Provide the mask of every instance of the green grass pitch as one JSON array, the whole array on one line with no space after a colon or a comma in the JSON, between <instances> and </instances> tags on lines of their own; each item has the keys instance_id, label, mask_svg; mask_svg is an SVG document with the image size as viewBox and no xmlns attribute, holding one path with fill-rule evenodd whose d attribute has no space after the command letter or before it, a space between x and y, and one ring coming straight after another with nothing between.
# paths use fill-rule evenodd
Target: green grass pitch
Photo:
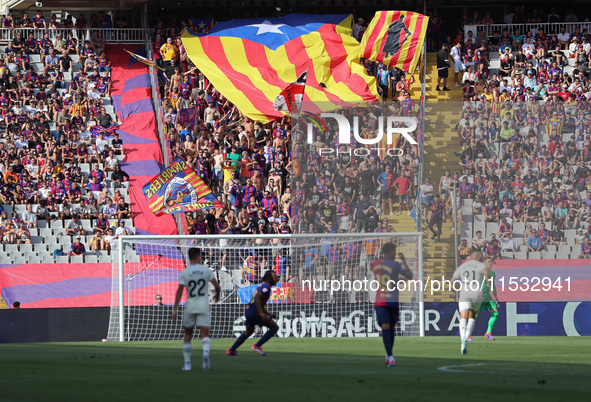
<instances>
[{"instance_id":1,"label":"green grass pitch","mask_svg":"<svg viewBox=\"0 0 591 402\"><path fill-rule=\"evenodd\" d=\"M225 350L232 344L231 340L212 340L211 370L205 373L201 368L201 346L199 341L193 341L193 372L182 372L181 341L107 343L0 344L0 401L161 401L184 400L209 401L265 400L278 401L368 401L375 397L411 401L562 401L588 401L591 379L591 337L500 337L494 342L478 337L470 343L468 356L461 356L458 337L428 337L424 338L397 338L395 345L396 368L385 368L381 338L309 339L273 339L265 345L266 357L259 356L249 348L253 342L247 340L236 357L225 356Z\"/></svg>"}]
</instances>

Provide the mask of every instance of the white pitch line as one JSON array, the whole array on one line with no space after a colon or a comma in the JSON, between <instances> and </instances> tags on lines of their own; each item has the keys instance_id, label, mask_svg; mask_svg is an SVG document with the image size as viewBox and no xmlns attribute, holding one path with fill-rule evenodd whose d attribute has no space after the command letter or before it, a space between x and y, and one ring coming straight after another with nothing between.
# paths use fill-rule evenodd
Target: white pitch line
<instances>
[{"instance_id":1,"label":"white pitch line","mask_svg":"<svg viewBox=\"0 0 591 402\"><path fill-rule=\"evenodd\" d=\"M570 376L578 375L577 374L571 373L567 373L556 371L546 371L524 372L495 371L489 370L469 369L472 367L476 367L487 366L493 363L472 363L470 364L464 364L444 366L438 367L439 371L455 373L464 373L487 374L494 374L537 375L547 375Z\"/></svg>"},{"instance_id":2,"label":"white pitch line","mask_svg":"<svg viewBox=\"0 0 591 402\"><path fill-rule=\"evenodd\" d=\"M483 366L487 364L485 363L475 363L471 364L467 364L453 365L437 367L439 371L450 372L482 372L479 370L468 370L456 369L456 367L472 367Z\"/></svg>"}]
</instances>

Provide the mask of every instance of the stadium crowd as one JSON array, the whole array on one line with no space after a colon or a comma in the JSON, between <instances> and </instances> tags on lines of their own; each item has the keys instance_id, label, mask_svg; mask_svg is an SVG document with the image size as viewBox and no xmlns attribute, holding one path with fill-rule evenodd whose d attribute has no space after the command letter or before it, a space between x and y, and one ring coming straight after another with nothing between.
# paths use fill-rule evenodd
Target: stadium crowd
<instances>
[{"instance_id":1,"label":"stadium crowd","mask_svg":"<svg viewBox=\"0 0 591 402\"><path fill-rule=\"evenodd\" d=\"M26 13L16 21L10 14L2 20L2 28L31 28L28 36L19 30L4 48L0 60L0 176L0 243L17 244L17 250L23 252L23 244L40 243L53 237L65 236L76 237L70 246L62 244L63 249L54 244L61 253L81 256L87 251L109 250L114 238L124 232L131 232L126 223L132 226L132 215L126 197L129 175L122 170L119 161L124 159L123 142L113 130L116 118L114 114L108 113L111 95L110 62L104 51L104 41L96 31L89 41L78 42L74 37L76 29L121 27L126 17L119 11L114 26L108 13L93 14L89 22L82 15L73 24L71 15L59 25L54 16L47 22L40 11L32 18ZM64 39L51 29L60 27L73 29ZM79 241L88 234L90 239L86 246Z\"/></svg>"},{"instance_id":2,"label":"stadium crowd","mask_svg":"<svg viewBox=\"0 0 591 402\"><path fill-rule=\"evenodd\" d=\"M474 239L464 238L458 250L460 257L465 257L471 249L481 250L494 258L590 258L591 206L591 189L591 128L588 116L591 93L589 77L590 37L587 29L566 32L563 27L560 32L546 33L541 29L521 36L504 31L488 38L481 35L462 38L461 34L451 43L444 43L438 55L438 64L448 60L454 74L454 85L463 87L462 116L456 127L460 149L457 153L461 170L453 179L449 173L440 180L439 189L444 196L449 194L450 183L456 182L462 202L454 205L464 206L463 212L473 223ZM490 61L499 58L499 72L489 68ZM448 195L448 209L452 205Z\"/></svg>"},{"instance_id":3,"label":"stadium crowd","mask_svg":"<svg viewBox=\"0 0 591 402\"><path fill-rule=\"evenodd\" d=\"M318 149L335 147L337 134L336 127L329 124L324 128L315 128L314 144L305 144L304 124L297 125L288 118L265 124L248 119L203 77L188 58L180 37L174 37L183 27L164 29L171 24L157 20L154 24L153 50L158 63L165 71L166 79L162 86L162 115L171 158L179 157L185 160L210 187L224 207L211 212L199 211L185 214L187 232L191 234L261 234L314 233L395 232L386 217L390 214L409 212L413 209L418 168L418 148L401 139L395 146L403 150L403 155L374 154L361 157L353 155L352 149L364 145L340 146L338 152L320 155ZM413 78L407 78L401 70L382 69L377 63L362 61L368 72L380 79L380 91L384 97L392 99L387 106L390 115L416 116L418 109L410 93ZM376 116L382 111L367 109L346 112L361 116L361 130L371 139L377 128ZM245 266L251 267L251 260L245 257ZM396 190L399 207L395 209Z\"/></svg>"}]
</instances>

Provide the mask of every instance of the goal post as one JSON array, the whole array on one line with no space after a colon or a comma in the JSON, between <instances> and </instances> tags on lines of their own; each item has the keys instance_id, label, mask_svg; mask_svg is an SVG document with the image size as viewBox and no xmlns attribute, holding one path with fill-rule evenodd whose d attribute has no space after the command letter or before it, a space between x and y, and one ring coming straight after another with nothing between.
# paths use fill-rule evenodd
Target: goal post
<instances>
[{"instance_id":1,"label":"goal post","mask_svg":"<svg viewBox=\"0 0 591 402\"><path fill-rule=\"evenodd\" d=\"M423 253L423 233L403 233L343 233L268 235L218 235L120 236L113 257L110 318L107 341L182 339L183 333L181 326L185 294L182 299L177 322L172 324L171 316L179 275L189 264L187 255L189 248L196 247L202 249L202 263L212 269L222 289L220 303L213 303L213 286L210 285L211 317L211 336L217 338L233 338L244 330L244 307L249 301L265 270L271 269L278 273L279 282L272 290L267 309L277 315L280 337L377 337L381 331L375 317L374 306L377 285L370 266L382 258L381 247L389 241L397 245L397 253L402 253L414 275L411 280L400 279L397 283L401 314L396 330L397 335L410 336L424 336Z\"/></svg>"}]
</instances>

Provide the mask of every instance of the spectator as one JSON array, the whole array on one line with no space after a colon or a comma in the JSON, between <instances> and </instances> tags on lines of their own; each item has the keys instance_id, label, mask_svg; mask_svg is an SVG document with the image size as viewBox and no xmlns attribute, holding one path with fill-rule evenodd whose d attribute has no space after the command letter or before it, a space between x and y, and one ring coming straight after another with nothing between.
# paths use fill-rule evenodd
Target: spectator
<instances>
[{"instance_id":1,"label":"spectator","mask_svg":"<svg viewBox=\"0 0 591 402\"><path fill-rule=\"evenodd\" d=\"M36 228L37 226L37 215L33 210L33 205L31 204L27 204L26 210L23 214L22 219L23 223L29 228Z\"/></svg>"},{"instance_id":2,"label":"spectator","mask_svg":"<svg viewBox=\"0 0 591 402\"><path fill-rule=\"evenodd\" d=\"M111 176L111 188L129 188L129 181L130 177L127 173L123 171L118 163L117 163Z\"/></svg>"},{"instance_id":3,"label":"spectator","mask_svg":"<svg viewBox=\"0 0 591 402\"><path fill-rule=\"evenodd\" d=\"M590 240L588 235L584 239L583 244L581 244L580 249L581 250L580 254L578 258L581 259L587 259L591 258L591 245Z\"/></svg>"},{"instance_id":4,"label":"spectator","mask_svg":"<svg viewBox=\"0 0 591 402\"><path fill-rule=\"evenodd\" d=\"M20 249L21 244L31 244L31 234L25 223L20 223L19 229L16 232L15 237L17 240L17 247Z\"/></svg>"},{"instance_id":5,"label":"spectator","mask_svg":"<svg viewBox=\"0 0 591 402\"><path fill-rule=\"evenodd\" d=\"M127 236L134 235L134 233L132 230L125 226L125 222L123 220L119 220L117 225L117 229L115 231L115 238L116 240L119 236L123 236L123 235Z\"/></svg>"},{"instance_id":6,"label":"spectator","mask_svg":"<svg viewBox=\"0 0 591 402\"><path fill-rule=\"evenodd\" d=\"M77 235L81 236L85 235L85 231L79 215L77 213L73 215L73 219L68 223L65 229L65 232L67 236L73 236Z\"/></svg>"},{"instance_id":7,"label":"spectator","mask_svg":"<svg viewBox=\"0 0 591 402\"><path fill-rule=\"evenodd\" d=\"M513 254L513 259L515 256L515 252L519 251L520 249L519 245L516 240L512 238L512 232L508 232L504 238L502 240L500 251L503 252L512 252Z\"/></svg>"},{"instance_id":8,"label":"spectator","mask_svg":"<svg viewBox=\"0 0 591 402\"><path fill-rule=\"evenodd\" d=\"M69 254L68 253L69 257L76 256L84 255L86 251L84 244L81 243L81 236L77 236L74 243L72 243Z\"/></svg>"},{"instance_id":9,"label":"spectator","mask_svg":"<svg viewBox=\"0 0 591 402\"><path fill-rule=\"evenodd\" d=\"M401 176L394 181L393 186L398 193L399 205L399 210L396 215L400 215L405 208L408 212L410 210L409 206L410 202L409 193L411 188L412 182L408 177L406 172Z\"/></svg>"},{"instance_id":10,"label":"spectator","mask_svg":"<svg viewBox=\"0 0 591 402\"><path fill-rule=\"evenodd\" d=\"M529 253L534 252L542 252L543 254L544 248L544 243L542 239L540 238L539 233L538 231L533 231L532 237L530 237L527 243L527 248Z\"/></svg>"},{"instance_id":11,"label":"spectator","mask_svg":"<svg viewBox=\"0 0 591 402\"><path fill-rule=\"evenodd\" d=\"M471 253L472 253L472 249L468 244L468 240L463 238L458 247L458 255L460 260L467 260Z\"/></svg>"},{"instance_id":12,"label":"spectator","mask_svg":"<svg viewBox=\"0 0 591 402\"><path fill-rule=\"evenodd\" d=\"M433 233L432 240L435 239L435 242L438 243L442 232L442 223L446 223L445 206L441 200L439 194L434 195L434 200L431 205L431 210L432 214L431 219L429 223L429 230ZM437 225L437 231L433 228Z\"/></svg>"},{"instance_id":13,"label":"spectator","mask_svg":"<svg viewBox=\"0 0 591 402\"><path fill-rule=\"evenodd\" d=\"M488 241L482 236L482 231L476 231L475 236L472 240L472 250L475 251L484 251L487 245L488 245Z\"/></svg>"}]
</instances>

